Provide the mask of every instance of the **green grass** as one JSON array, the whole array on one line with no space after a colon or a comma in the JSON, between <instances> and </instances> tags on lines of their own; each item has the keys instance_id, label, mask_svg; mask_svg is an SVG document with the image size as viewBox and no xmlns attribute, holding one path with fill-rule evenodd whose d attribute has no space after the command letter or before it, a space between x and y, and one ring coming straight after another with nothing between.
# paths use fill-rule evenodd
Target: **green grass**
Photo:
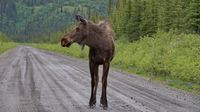
<instances>
[{"instance_id":1,"label":"green grass","mask_svg":"<svg viewBox=\"0 0 200 112\"><path fill-rule=\"evenodd\" d=\"M200 35L189 35L181 34L177 35L172 33L165 33L161 32L151 37L145 37L138 41L130 43L130 42L120 40L116 41L116 55L112 63L113 67L127 71L131 73L135 73L144 77L152 79L169 85L173 87L193 92L194 93L200 94ZM48 50L52 51L66 55L72 56L74 57L87 59L88 53L88 48L82 51L81 51L79 46L76 44L72 45L71 48L64 48L59 45L61 44L33 44L32 46L39 48Z\"/></svg>"},{"instance_id":2,"label":"green grass","mask_svg":"<svg viewBox=\"0 0 200 112\"><path fill-rule=\"evenodd\" d=\"M82 58L87 59L88 57L88 47L84 47L86 48L83 50L81 50L81 47L79 45L75 44L74 43L71 47L70 45L70 48L63 47L62 48L60 44L28 44L28 45L38 48L51 51L66 55L71 56L78 58Z\"/></svg>"},{"instance_id":3,"label":"green grass","mask_svg":"<svg viewBox=\"0 0 200 112\"><path fill-rule=\"evenodd\" d=\"M9 49L16 47L16 44L10 41L6 36L6 35L0 32L0 54L4 52Z\"/></svg>"},{"instance_id":4,"label":"green grass","mask_svg":"<svg viewBox=\"0 0 200 112\"><path fill-rule=\"evenodd\" d=\"M9 49L16 47L16 44L12 42L0 42L0 54L8 50Z\"/></svg>"}]
</instances>

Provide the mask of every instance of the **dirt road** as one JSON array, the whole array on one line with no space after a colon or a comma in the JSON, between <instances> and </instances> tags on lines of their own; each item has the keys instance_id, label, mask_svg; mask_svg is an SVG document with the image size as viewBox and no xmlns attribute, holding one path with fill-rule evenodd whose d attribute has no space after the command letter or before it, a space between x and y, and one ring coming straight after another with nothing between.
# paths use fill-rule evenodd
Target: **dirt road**
<instances>
[{"instance_id":1,"label":"dirt road","mask_svg":"<svg viewBox=\"0 0 200 112\"><path fill-rule=\"evenodd\" d=\"M29 47L20 46L1 55L0 56L0 112L98 112L105 111L99 106L99 102L101 90L101 82L98 84L97 105L94 109L89 109L88 104L90 93L90 80L89 69L87 61L83 61L81 60L59 55L45 51ZM137 76L111 70L108 79L108 101L109 105L108 112L200 112L200 96L193 95L188 93L168 88L168 87L145 80Z\"/></svg>"}]
</instances>

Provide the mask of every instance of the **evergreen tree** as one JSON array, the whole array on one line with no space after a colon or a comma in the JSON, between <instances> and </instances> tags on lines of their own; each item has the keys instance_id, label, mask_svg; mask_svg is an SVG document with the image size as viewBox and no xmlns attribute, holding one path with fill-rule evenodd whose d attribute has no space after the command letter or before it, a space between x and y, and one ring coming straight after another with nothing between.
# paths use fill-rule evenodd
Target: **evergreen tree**
<instances>
[{"instance_id":1,"label":"evergreen tree","mask_svg":"<svg viewBox=\"0 0 200 112\"><path fill-rule=\"evenodd\" d=\"M157 5L155 0L150 0L146 1L143 1L143 9L144 9L142 13L142 15L140 27L141 32L140 36L151 35L155 33L156 33L157 29L158 14L157 11L158 10Z\"/></svg>"},{"instance_id":2,"label":"evergreen tree","mask_svg":"<svg viewBox=\"0 0 200 112\"><path fill-rule=\"evenodd\" d=\"M200 34L200 1L198 0L191 0L191 1L187 10L187 14L185 20L187 21L184 21L188 24L186 24L186 28L187 28L189 32L196 33Z\"/></svg>"},{"instance_id":3,"label":"evergreen tree","mask_svg":"<svg viewBox=\"0 0 200 112\"><path fill-rule=\"evenodd\" d=\"M130 12L131 15L127 16L130 17L128 21L127 28L129 38L131 41L134 40L138 40L141 35L141 31L140 28L142 16L142 12L144 9L143 5L141 0L132 0L131 4L130 2L128 9L129 7L131 11ZM130 7L131 5L131 9Z\"/></svg>"},{"instance_id":4,"label":"evergreen tree","mask_svg":"<svg viewBox=\"0 0 200 112\"><path fill-rule=\"evenodd\" d=\"M172 27L172 29L177 30L179 31L177 32L182 32L184 28L184 23L185 25L184 20L184 18L185 14L184 16L185 11L184 6L184 2L181 0L176 0L173 2L174 6L174 15L173 19L174 19Z\"/></svg>"}]
</instances>

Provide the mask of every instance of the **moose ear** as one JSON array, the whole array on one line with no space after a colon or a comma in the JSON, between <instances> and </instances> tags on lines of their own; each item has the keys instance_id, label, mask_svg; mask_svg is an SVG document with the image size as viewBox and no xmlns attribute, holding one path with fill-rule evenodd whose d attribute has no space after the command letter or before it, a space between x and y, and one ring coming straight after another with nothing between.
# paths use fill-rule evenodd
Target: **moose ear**
<instances>
[{"instance_id":1,"label":"moose ear","mask_svg":"<svg viewBox=\"0 0 200 112\"><path fill-rule=\"evenodd\" d=\"M81 22L85 25L86 25L88 21L81 16L79 15L75 15L75 18L76 20Z\"/></svg>"}]
</instances>

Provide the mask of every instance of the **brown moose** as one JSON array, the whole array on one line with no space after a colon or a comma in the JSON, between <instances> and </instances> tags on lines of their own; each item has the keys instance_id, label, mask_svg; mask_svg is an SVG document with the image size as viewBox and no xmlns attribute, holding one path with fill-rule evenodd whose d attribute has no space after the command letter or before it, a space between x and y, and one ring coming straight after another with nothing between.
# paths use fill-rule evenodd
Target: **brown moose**
<instances>
[{"instance_id":1,"label":"brown moose","mask_svg":"<svg viewBox=\"0 0 200 112\"><path fill-rule=\"evenodd\" d=\"M85 19L79 15L76 15L76 20L79 21L79 25L72 31L64 36L61 40L61 45L64 47L68 47L73 43L77 43L83 46L86 45L89 47L89 63L91 78L91 95L89 103L89 106L92 108L96 106L96 95L98 83L99 79L98 72L99 65L103 65L102 87L102 93L100 101L100 105L103 106L103 109L107 109L108 106L106 93L107 83L107 78L109 70L111 60L113 59L115 50L114 41L114 33L110 24L108 21L102 21L97 24L94 23Z\"/></svg>"}]
</instances>

